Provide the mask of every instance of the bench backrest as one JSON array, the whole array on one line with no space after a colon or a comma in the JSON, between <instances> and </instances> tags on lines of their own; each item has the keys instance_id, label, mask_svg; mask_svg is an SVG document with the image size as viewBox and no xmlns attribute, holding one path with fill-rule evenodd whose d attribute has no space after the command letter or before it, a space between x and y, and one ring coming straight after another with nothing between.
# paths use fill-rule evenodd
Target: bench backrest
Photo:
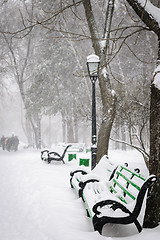
<instances>
[{"instance_id":1,"label":"bench backrest","mask_svg":"<svg viewBox=\"0 0 160 240\"><path fill-rule=\"evenodd\" d=\"M138 173L133 170L133 171L124 166L119 166L116 170L114 176L107 184L107 185L110 189L110 192L117 195L120 200L127 204L128 203L132 200L136 200L137 197L140 190L146 179L145 178L145 177Z\"/></svg>"},{"instance_id":2,"label":"bench backrest","mask_svg":"<svg viewBox=\"0 0 160 240\"><path fill-rule=\"evenodd\" d=\"M109 180L112 174L112 173L116 167L118 165L115 165L113 161L110 160L107 156L108 155L104 155L96 166L91 172L91 173L96 175L99 176L100 176L101 180Z\"/></svg>"}]
</instances>

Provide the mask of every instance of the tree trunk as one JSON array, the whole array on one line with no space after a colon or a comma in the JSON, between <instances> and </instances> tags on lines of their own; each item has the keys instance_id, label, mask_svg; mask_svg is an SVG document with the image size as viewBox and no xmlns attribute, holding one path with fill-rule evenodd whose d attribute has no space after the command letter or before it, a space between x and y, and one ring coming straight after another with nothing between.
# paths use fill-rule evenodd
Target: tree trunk
<instances>
[{"instance_id":1,"label":"tree trunk","mask_svg":"<svg viewBox=\"0 0 160 240\"><path fill-rule=\"evenodd\" d=\"M124 124L122 127L121 125L121 138L123 142L126 142L126 128ZM122 150L126 151L126 144L122 143Z\"/></svg>"},{"instance_id":2,"label":"tree trunk","mask_svg":"<svg viewBox=\"0 0 160 240\"><path fill-rule=\"evenodd\" d=\"M105 109L103 106L103 116L102 123L101 123L98 135L97 156L97 162L99 162L102 157L106 154L108 154L109 140L112 127L115 116L116 110L116 96L113 94L111 94L106 97L106 105ZM103 92L103 89L102 90Z\"/></svg>"},{"instance_id":3,"label":"tree trunk","mask_svg":"<svg viewBox=\"0 0 160 240\"><path fill-rule=\"evenodd\" d=\"M120 126L117 122L115 125L114 137L112 138L119 139L120 137ZM115 144L114 148L115 150L119 150L120 148L120 143L116 141L115 141L114 145Z\"/></svg>"},{"instance_id":4,"label":"tree trunk","mask_svg":"<svg viewBox=\"0 0 160 240\"><path fill-rule=\"evenodd\" d=\"M155 86L154 82L152 82L151 87L151 92L150 115L150 155L149 168L150 174L154 174L156 175L158 179L155 185L149 189L149 193L148 195L146 212L144 222L144 227L152 228L153 227L157 226L160 219L160 89L159 89ZM141 5L138 0L127 0L128 4L129 3L140 18L148 27L151 30L158 36L159 45L158 52L158 60L157 62L160 66L160 28L156 18L151 13L147 12L146 8L145 8L147 4L150 4L150 2L146 0L144 6ZM159 6L159 1L155 0L151 1L158 7ZM150 8L150 10L152 9L154 8Z\"/></svg>"},{"instance_id":5,"label":"tree trunk","mask_svg":"<svg viewBox=\"0 0 160 240\"><path fill-rule=\"evenodd\" d=\"M39 114L35 114L37 115L33 117L34 116L30 117L31 125L32 123L32 128L34 133L36 148L39 149L41 148L41 116L40 118Z\"/></svg>"},{"instance_id":6,"label":"tree trunk","mask_svg":"<svg viewBox=\"0 0 160 240\"><path fill-rule=\"evenodd\" d=\"M104 38L103 43L105 43L103 46L102 42L99 36L99 30L97 27L92 8L90 0L82 0L83 4L87 21L91 36L92 41L92 45L96 54L97 55L98 55L100 59L100 63L99 78L98 77L103 109L103 116L101 125L99 131L98 135L97 156L97 162L99 162L102 156L103 156L108 153L109 140L112 126L115 116L116 96L114 92L111 88L110 80L107 71L107 65L106 56L109 43L109 37L110 31L113 12L114 6L114 0L109 0L108 2L108 6L106 12L106 19L104 27L103 38Z\"/></svg>"},{"instance_id":7,"label":"tree trunk","mask_svg":"<svg viewBox=\"0 0 160 240\"><path fill-rule=\"evenodd\" d=\"M158 65L153 78L153 82L151 84L151 93L150 114L150 153L149 168L150 174L154 174L157 176L157 180L155 184L149 189L147 203L146 212L145 214L144 227L151 228L158 226L160 219L160 90L159 86L156 86L155 78L157 77L156 75L160 76L160 70L159 72L160 66L160 37L157 39L159 40L157 65Z\"/></svg>"},{"instance_id":8,"label":"tree trunk","mask_svg":"<svg viewBox=\"0 0 160 240\"><path fill-rule=\"evenodd\" d=\"M159 178L154 186L150 188L148 196L146 212L145 216L144 227L150 227L150 228L158 226L158 223L160 219L160 89L156 88L154 84L152 84L151 87L151 100L150 121L150 155L149 168L150 174L154 174Z\"/></svg>"},{"instance_id":9,"label":"tree trunk","mask_svg":"<svg viewBox=\"0 0 160 240\"><path fill-rule=\"evenodd\" d=\"M67 142L69 143L74 142L74 138L73 125L72 117L67 117Z\"/></svg>"},{"instance_id":10,"label":"tree trunk","mask_svg":"<svg viewBox=\"0 0 160 240\"><path fill-rule=\"evenodd\" d=\"M78 133L78 123L77 116L78 115L74 114L74 138L75 142L78 142L79 139L77 138L79 138Z\"/></svg>"},{"instance_id":11,"label":"tree trunk","mask_svg":"<svg viewBox=\"0 0 160 240\"><path fill-rule=\"evenodd\" d=\"M62 130L63 142L65 143L67 138L66 135L66 118L64 114L62 113L61 112L62 118Z\"/></svg>"},{"instance_id":12,"label":"tree trunk","mask_svg":"<svg viewBox=\"0 0 160 240\"><path fill-rule=\"evenodd\" d=\"M29 147L33 146L33 135L32 137L33 132L32 128L31 123L27 116L26 115L25 121L25 125L24 129L25 127L26 136L28 144L28 148Z\"/></svg>"}]
</instances>

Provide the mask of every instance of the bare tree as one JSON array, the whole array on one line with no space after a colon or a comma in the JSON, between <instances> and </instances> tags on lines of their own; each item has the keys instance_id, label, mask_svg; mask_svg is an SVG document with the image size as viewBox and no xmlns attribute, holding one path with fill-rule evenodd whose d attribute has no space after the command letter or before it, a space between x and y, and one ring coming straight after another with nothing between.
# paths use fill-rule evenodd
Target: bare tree
<instances>
[{"instance_id":1,"label":"bare tree","mask_svg":"<svg viewBox=\"0 0 160 240\"><path fill-rule=\"evenodd\" d=\"M15 19L15 25L13 25L9 18L6 16L5 22L8 24L1 26L1 35L3 39L3 42L8 50L8 59L7 59L9 63L8 68L11 74L14 78L18 86L21 97L25 108L27 113L27 102L26 90L28 86L27 78L27 70L31 56L33 35L31 33L32 28L28 29L30 34L21 33L17 35L12 34L13 28L21 25L25 26L25 21L24 17L26 14L29 20L32 21L33 13L33 6L32 1L28 11L26 4L22 5L20 11L19 8L21 6L17 6L13 1L11 5L7 5L3 7L7 9L3 12L7 14L8 16L15 5L13 15L13 19ZM41 147L40 121L41 117L39 113L30 115L28 112L26 116L29 120L35 135L35 139L36 147L39 148ZM28 138L27 130L23 127L23 128ZM20 13L19 14L17 18L17 12ZM23 16L21 15L23 10Z\"/></svg>"},{"instance_id":2,"label":"bare tree","mask_svg":"<svg viewBox=\"0 0 160 240\"><path fill-rule=\"evenodd\" d=\"M90 0L82 0L83 4L87 21L91 36L92 44L93 47L95 52L100 58L99 85L100 89L103 108L103 116L98 135L98 142L97 161L99 161L103 155L108 154L109 139L112 126L115 116L116 99L116 95L111 86L110 79L108 74L107 65L107 55L110 32L112 19L114 7L114 0L110 0L108 1L108 5L106 11L106 15L103 33L100 33L98 29L94 15L93 9Z\"/></svg>"},{"instance_id":3,"label":"bare tree","mask_svg":"<svg viewBox=\"0 0 160 240\"><path fill-rule=\"evenodd\" d=\"M142 5L139 0L127 0L127 1L137 14L141 20L145 23L149 30L153 31L157 35L158 43L158 49L157 66L154 72L153 78L151 82L151 92L150 115L150 155L149 168L150 174L155 174L158 179L156 184L150 189L147 203L147 207L144 225L146 227L153 227L157 226L160 218L160 177L159 179L160 173L160 117L160 89L156 84L156 80L159 75L160 63L160 29L158 21L154 15L154 11L153 13L151 8L147 4L151 4L149 0L144 2ZM157 3L157 7L160 7L159 1L152 1L153 3Z\"/></svg>"}]
</instances>

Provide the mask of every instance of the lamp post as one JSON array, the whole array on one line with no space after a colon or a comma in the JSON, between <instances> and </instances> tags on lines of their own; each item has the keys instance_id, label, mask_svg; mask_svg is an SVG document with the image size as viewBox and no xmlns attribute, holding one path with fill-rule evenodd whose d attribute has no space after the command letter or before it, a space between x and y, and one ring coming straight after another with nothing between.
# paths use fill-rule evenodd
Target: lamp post
<instances>
[{"instance_id":1,"label":"lamp post","mask_svg":"<svg viewBox=\"0 0 160 240\"><path fill-rule=\"evenodd\" d=\"M96 55L89 55L87 58L87 66L89 75L91 80L92 86L92 138L91 155L91 161L92 161L91 165L91 169L93 169L96 165L97 146L96 126L96 106L95 89L95 83L98 77L99 64L100 62L99 57Z\"/></svg>"}]
</instances>

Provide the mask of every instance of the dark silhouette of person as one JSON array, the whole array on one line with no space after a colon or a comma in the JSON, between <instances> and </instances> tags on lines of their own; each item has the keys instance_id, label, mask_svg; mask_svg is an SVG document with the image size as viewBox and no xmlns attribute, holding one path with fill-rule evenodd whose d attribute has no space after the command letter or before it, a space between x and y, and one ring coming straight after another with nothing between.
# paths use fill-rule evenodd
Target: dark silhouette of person
<instances>
[{"instance_id":1,"label":"dark silhouette of person","mask_svg":"<svg viewBox=\"0 0 160 240\"><path fill-rule=\"evenodd\" d=\"M6 137L5 139L4 134L1 138L1 145L3 150L5 150L5 141Z\"/></svg>"}]
</instances>

